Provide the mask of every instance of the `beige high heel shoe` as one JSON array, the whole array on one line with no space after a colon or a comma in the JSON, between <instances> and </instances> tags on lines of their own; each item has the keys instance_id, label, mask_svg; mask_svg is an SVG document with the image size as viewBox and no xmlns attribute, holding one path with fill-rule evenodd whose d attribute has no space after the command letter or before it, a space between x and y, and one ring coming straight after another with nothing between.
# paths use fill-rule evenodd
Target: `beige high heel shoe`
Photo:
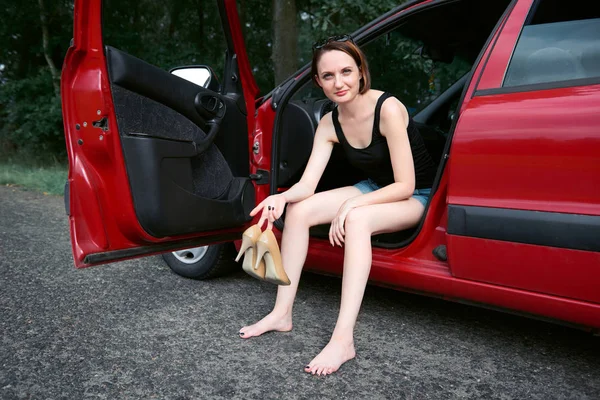
<instances>
[{"instance_id":1,"label":"beige high heel shoe","mask_svg":"<svg viewBox=\"0 0 600 400\"><path fill-rule=\"evenodd\" d=\"M279 285L290 285L291 283L283 267L280 252L276 238L271 230L265 230L260 236L256 243L257 253L257 264L263 259L266 269L264 280Z\"/></svg>"},{"instance_id":2,"label":"beige high heel shoe","mask_svg":"<svg viewBox=\"0 0 600 400\"><path fill-rule=\"evenodd\" d=\"M244 232L242 236L242 243L238 254L235 260L237 262L244 253L244 260L242 265L242 269L251 276L258 279L263 280L265 276L265 263L260 258L257 260L256 242L263 233L258 225L253 225Z\"/></svg>"}]
</instances>

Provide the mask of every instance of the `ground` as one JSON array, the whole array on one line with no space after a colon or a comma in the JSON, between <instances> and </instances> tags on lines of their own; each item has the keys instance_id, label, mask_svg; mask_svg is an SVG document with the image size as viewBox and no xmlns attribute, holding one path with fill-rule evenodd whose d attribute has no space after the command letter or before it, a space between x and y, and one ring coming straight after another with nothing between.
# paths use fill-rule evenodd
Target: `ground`
<instances>
[{"instance_id":1,"label":"ground","mask_svg":"<svg viewBox=\"0 0 600 400\"><path fill-rule=\"evenodd\" d=\"M304 374L303 367L326 345L335 322L339 301L340 279L310 274L304 274L294 312L294 330L289 333L268 334L246 341L238 337L239 327L257 320L269 311L274 300L275 286L251 278L240 271L224 278L202 281L187 280L172 273L158 256L78 270L74 268L63 199L13 187L0 188L0 399L158 398L162 399L211 398L219 399L374 398L415 399L600 399L600 338L575 329L475 307L368 286L356 331L357 358L343 365L338 373L324 378Z\"/></svg>"}]
</instances>

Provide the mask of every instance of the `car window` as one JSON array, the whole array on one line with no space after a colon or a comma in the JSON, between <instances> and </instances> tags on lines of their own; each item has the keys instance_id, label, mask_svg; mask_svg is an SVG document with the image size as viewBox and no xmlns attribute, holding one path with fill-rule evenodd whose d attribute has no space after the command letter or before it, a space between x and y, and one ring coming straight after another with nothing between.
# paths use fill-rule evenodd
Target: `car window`
<instances>
[{"instance_id":1,"label":"car window","mask_svg":"<svg viewBox=\"0 0 600 400\"><path fill-rule=\"evenodd\" d=\"M366 45L361 46L368 60L372 83L371 88L389 92L398 98L404 104L411 115L415 115L430 104L469 71L472 66L472 62L459 54L443 54L445 50L428 48L421 41L410 38L402 34L402 26L393 31L380 36ZM303 100L323 98L324 96L320 89L309 81L303 88L294 95L294 100Z\"/></svg>"},{"instance_id":2,"label":"car window","mask_svg":"<svg viewBox=\"0 0 600 400\"><path fill-rule=\"evenodd\" d=\"M444 54L443 50L429 48L421 41L410 38L403 34L403 26L378 38L363 47L369 63L373 88L390 92L402 101L411 115L416 114L428 105L471 69L471 64L459 55L449 54Z\"/></svg>"},{"instance_id":3,"label":"car window","mask_svg":"<svg viewBox=\"0 0 600 400\"><path fill-rule=\"evenodd\" d=\"M221 24L217 4L213 2L200 1L191 8L182 2L158 2L149 0L129 1L103 0L103 45L109 45L165 70L180 66L193 65L208 65L216 72L218 79L222 80L226 43Z\"/></svg>"},{"instance_id":4,"label":"car window","mask_svg":"<svg viewBox=\"0 0 600 400\"><path fill-rule=\"evenodd\" d=\"M578 0L567 2L560 0L539 0L534 5L519 38L507 70L503 85L505 87L556 82L580 79L600 77L600 8L597 3Z\"/></svg>"}]
</instances>

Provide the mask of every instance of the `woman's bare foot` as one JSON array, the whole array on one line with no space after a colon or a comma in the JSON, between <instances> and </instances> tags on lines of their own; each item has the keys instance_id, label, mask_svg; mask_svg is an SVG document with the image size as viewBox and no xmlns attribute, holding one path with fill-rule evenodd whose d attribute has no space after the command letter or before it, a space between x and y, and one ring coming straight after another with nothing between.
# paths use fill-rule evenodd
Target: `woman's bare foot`
<instances>
[{"instance_id":1,"label":"woman's bare foot","mask_svg":"<svg viewBox=\"0 0 600 400\"><path fill-rule=\"evenodd\" d=\"M284 332L291 331L292 327L292 317L288 314L280 314L273 311L255 324L241 328L239 333L241 338L247 339L251 337L258 336L269 331L277 331Z\"/></svg>"},{"instance_id":2,"label":"woman's bare foot","mask_svg":"<svg viewBox=\"0 0 600 400\"><path fill-rule=\"evenodd\" d=\"M355 357L356 356L353 340L337 340L332 338L322 351L305 367L305 372L320 375L327 375L337 371L343 363Z\"/></svg>"}]
</instances>

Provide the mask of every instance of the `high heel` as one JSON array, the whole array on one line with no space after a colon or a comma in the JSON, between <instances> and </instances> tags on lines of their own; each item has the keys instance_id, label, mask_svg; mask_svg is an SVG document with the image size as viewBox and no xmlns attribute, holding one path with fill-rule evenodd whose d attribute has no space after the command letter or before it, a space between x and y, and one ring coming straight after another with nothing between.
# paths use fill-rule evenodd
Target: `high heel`
<instances>
[{"instance_id":1,"label":"high heel","mask_svg":"<svg viewBox=\"0 0 600 400\"><path fill-rule=\"evenodd\" d=\"M290 281L283 267L281 256L277 241L272 231L270 230L265 230L260 236L256 243L257 253L257 263L263 259L266 269L264 280L279 285L290 285Z\"/></svg>"},{"instance_id":2,"label":"high heel","mask_svg":"<svg viewBox=\"0 0 600 400\"><path fill-rule=\"evenodd\" d=\"M256 243L262 233L258 225L253 225L244 232L242 236L242 243L238 254L235 260L237 262L241 257L243 253L244 256L244 260L242 264L242 269L251 276L258 279L263 280L265 276L265 264L261 259L257 259Z\"/></svg>"}]
</instances>

